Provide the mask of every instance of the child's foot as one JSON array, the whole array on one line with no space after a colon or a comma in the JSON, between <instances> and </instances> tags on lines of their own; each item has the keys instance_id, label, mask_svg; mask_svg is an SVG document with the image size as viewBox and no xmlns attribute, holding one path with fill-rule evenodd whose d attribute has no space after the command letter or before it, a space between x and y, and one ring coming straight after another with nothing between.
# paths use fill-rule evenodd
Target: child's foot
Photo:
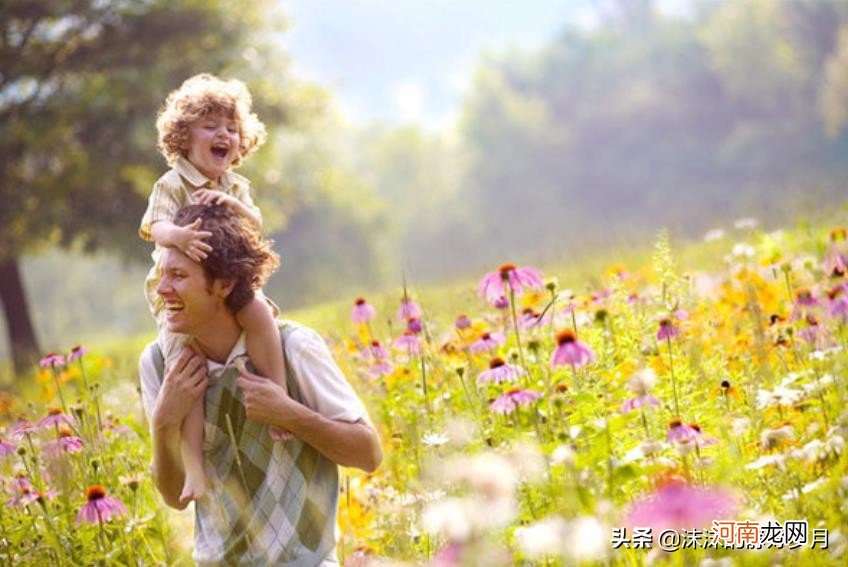
<instances>
[{"instance_id":1,"label":"child's foot","mask_svg":"<svg viewBox=\"0 0 848 567\"><path fill-rule=\"evenodd\" d=\"M272 440L276 442L284 442L293 439L294 435L290 431L278 428L279 427L269 426L269 433Z\"/></svg>"},{"instance_id":2,"label":"child's foot","mask_svg":"<svg viewBox=\"0 0 848 567\"><path fill-rule=\"evenodd\" d=\"M180 506L185 506L192 501L200 500L202 498L206 495L208 489L205 483L200 483L200 485L196 486L187 479L185 483L179 499Z\"/></svg>"}]
</instances>

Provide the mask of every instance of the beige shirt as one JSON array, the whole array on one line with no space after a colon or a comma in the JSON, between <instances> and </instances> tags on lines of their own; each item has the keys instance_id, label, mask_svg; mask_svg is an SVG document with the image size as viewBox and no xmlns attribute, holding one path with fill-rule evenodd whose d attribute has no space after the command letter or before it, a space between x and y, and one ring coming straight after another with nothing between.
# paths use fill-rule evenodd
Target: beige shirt
<instances>
[{"instance_id":1,"label":"beige shirt","mask_svg":"<svg viewBox=\"0 0 848 567\"><path fill-rule=\"evenodd\" d=\"M228 171L217 181L211 180L198 171L190 161L182 157L154 185L139 230L140 238L152 242L151 228L154 223L163 220L172 221L179 209L194 202L192 194L199 189L207 189L221 191L236 198L253 212L261 224L261 213L252 200L249 181L241 175ZM163 304L161 299L156 292L161 276L160 264L163 248L157 243L152 254L153 264L145 280L145 295L152 314L158 323ZM169 356L177 351L173 348L167 348L165 353Z\"/></svg>"},{"instance_id":2,"label":"beige shirt","mask_svg":"<svg viewBox=\"0 0 848 567\"><path fill-rule=\"evenodd\" d=\"M154 185L139 230L140 237L145 240L152 241L151 228L154 222L165 220L172 221L179 209L194 202L192 195L197 189L208 189L221 191L236 198L255 213L256 217L261 220L261 213L254 203L250 193L250 183L246 178L228 170L217 182L209 179L200 172L185 158L181 157Z\"/></svg>"}]
</instances>

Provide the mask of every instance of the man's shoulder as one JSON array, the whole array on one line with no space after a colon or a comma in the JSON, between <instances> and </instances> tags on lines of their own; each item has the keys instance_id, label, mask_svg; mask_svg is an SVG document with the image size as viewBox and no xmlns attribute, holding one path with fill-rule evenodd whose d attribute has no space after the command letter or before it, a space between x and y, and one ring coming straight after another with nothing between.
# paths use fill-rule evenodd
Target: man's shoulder
<instances>
[{"instance_id":1,"label":"man's shoulder","mask_svg":"<svg viewBox=\"0 0 848 567\"><path fill-rule=\"evenodd\" d=\"M156 339L146 345L143 349L139 357L139 374L142 380L155 378L159 378L159 375L164 367L164 361L161 349Z\"/></svg>"},{"instance_id":2,"label":"man's shoulder","mask_svg":"<svg viewBox=\"0 0 848 567\"><path fill-rule=\"evenodd\" d=\"M321 335L313 328L292 320L280 320L278 323L281 335L285 344L289 346L299 346L316 340L323 341Z\"/></svg>"}]
</instances>

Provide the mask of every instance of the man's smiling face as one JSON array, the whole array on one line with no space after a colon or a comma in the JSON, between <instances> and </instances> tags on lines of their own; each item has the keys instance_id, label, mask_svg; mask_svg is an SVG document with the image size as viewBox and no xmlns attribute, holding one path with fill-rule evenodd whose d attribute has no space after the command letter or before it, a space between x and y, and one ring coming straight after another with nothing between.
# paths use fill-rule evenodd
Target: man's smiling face
<instances>
[{"instance_id":1,"label":"man's smiling face","mask_svg":"<svg viewBox=\"0 0 848 567\"><path fill-rule=\"evenodd\" d=\"M207 323L211 323L222 311L226 311L224 287L219 280L208 283L202 266L189 258L179 250L172 248L165 248L162 260L162 278L156 290L164 302L166 327L172 332L197 335L202 333Z\"/></svg>"},{"instance_id":2,"label":"man's smiling face","mask_svg":"<svg viewBox=\"0 0 848 567\"><path fill-rule=\"evenodd\" d=\"M232 163L238 156L240 141L239 125L234 118L223 113L219 112L209 114L192 122L189 126L189 137L187 151L187 159L202 173L210 179L216 180L227 171Z\"/></svg>"}]
</instances>

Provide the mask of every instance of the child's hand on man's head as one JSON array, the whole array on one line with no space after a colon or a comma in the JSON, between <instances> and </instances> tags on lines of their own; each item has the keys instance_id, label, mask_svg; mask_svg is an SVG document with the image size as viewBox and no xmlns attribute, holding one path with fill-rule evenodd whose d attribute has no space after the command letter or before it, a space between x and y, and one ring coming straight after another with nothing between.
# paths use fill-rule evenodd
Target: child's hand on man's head
<instances>
[{"instance_id":1,"label":"child's hand on man's head","mask_svg":"<svg viewBox=\"0 0 848 567\"><path fill-rule=\"evenodd\" d=\"M192 260L199 263L206 258L212 247L203 240L213 234L211 232L201 230L202 219L198 218L191 224L177 228L176 234L174 239L178 248Z\"/></svg>"},{"instance_id":2,"label":"child's hand on man's head","mask_svg":"<svg viewBox=\"0 0 848 567\"><path fill-rule=\"evenodd\" d=\"M200 189L195 191L192 195L195 203L208 206L211 205L221 205L221 204L232 207L237 200L235 197L221 191L217 191L206 189Z\"/></svg>"}]
</instances>

